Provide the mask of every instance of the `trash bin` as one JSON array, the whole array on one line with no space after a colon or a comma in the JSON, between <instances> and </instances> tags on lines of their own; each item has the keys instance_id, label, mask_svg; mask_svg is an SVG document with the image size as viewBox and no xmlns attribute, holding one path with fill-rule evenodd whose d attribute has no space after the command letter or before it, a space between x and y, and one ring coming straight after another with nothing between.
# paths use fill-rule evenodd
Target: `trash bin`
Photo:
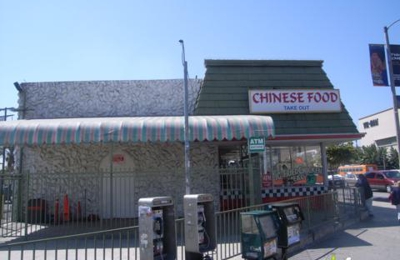
<instances>
[{"instance_id":1,"label":"trash bin","mask_svg":"<svg viewBox=\"0 0 400 260\"><path fill-rule=\"evenodd\" d=\"M275 258L277 254L277 250L278 238L277 231L279 227L278 217L275 211L267 210L262 210L258 211L241 212L241 239L242 259L266 259Z\"/></svg>"},{"instance_id":2,"label":"trash bin","mask_svg":"<svg viewBox=\"0 0 400 260\"><path fill-rule=\"evenodd\" d=\"M39 198L35 198L37 199L31 199L28 201L27 214L27 222L31 224L37 224L46 223L47 221L46 213L48 212L48 204L46 200Z\"/></svg>"}]
</instances>

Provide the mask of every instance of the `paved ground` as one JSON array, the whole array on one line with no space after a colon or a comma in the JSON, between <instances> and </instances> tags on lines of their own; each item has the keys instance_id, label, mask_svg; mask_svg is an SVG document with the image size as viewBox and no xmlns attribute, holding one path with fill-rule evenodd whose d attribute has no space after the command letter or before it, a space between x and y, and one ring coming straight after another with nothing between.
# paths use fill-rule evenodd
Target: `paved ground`
<instances>
[{"instance_id":1,"label":"paved ground","mask_svg":"<svg viewBox=\"0 0 400 260\"><path fill-rule=\"evenodd\" d=\"M387 193L382 196L374 199L373 206L375 216L354 224L342 231L337 232L323 240L313 244L307 248L288 258L291 260L318 260L333 259L332 256L336 256L336 260L346 260L344 259L359 260L396 259L400 259L400 224L397 220L397 215L394 207L387 200Z\"/></svg>"},{"instance_id":2,"label":"paved ground","mask_svg":"<svg viewBox=\"0 0 400 260\"><path fill-rule=\"evenodd\" d=\"M390 205L387 199L388 193L375 193L375 198L373 203L375 218L368 218L360 222L352 222L356 224L347 225L344 230L341 229L326 237L322 240L318 240L305 248L295 253L290 255L289 260L333 260L332 255L337 260L344 260L349 259L353 260L400 259L400 224L397 220L396 210L394 206ZM0 252L0 259L7 259L7 251ZM35 259L44 259L38 250ZM315 231L323 234L323 227ZM232 259L242 259L240 255ZM21 256L17 259L29 259ZM87 259L94 259L91 255ZM177 259L182 259L179 255ZM325 231L329 230L328 227Z\"/></svg>"}]
</instances>

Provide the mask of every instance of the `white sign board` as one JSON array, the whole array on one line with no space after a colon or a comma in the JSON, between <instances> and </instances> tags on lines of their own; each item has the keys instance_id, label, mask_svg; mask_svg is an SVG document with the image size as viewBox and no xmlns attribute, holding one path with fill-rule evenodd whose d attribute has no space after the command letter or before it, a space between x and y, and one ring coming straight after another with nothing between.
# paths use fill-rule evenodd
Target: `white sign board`
<instances>
[{"instance_id":1,"label":"white sign board","mask_svg":"<svg viewBox=\"0 0 400 260\"><path fill-rule=\"evenodd\" d=\"M341 103L339 90L329 89L317 89L313 90L295 89L290 90L286 89L280 90L249 90L249 101L250 113L310 113L333 112L341 112Z\"/></svg>"}]
</instances>

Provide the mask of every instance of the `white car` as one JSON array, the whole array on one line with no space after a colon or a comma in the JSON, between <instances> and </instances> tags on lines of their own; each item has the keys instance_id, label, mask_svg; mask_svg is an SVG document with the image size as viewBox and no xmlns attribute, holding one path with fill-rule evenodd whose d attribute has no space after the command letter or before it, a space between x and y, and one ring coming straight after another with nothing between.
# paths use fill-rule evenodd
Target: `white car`
<instances>
[{"instance_id":1,"label":"white car","mask_svg":"<svg viewBox=\"0 0 400 260\"><path fill-rule=\"evenodd\" d=\"M329 187L343 187L345 186L345 182L343 176L342 176L338 174L333 174L335 175L328 175L328 181Z\"/></svg>"},{"instance_id":2,"label":"white car","mask_svg":"<svg viewBox=\"0 0 400 260\"><path fill-rule=\"evenodd\" d=\"M347 186L354 186L356 183L358 179L357 175L352 173L347 173L344 177L345 182Z\"/></svg>"}]
</instances>

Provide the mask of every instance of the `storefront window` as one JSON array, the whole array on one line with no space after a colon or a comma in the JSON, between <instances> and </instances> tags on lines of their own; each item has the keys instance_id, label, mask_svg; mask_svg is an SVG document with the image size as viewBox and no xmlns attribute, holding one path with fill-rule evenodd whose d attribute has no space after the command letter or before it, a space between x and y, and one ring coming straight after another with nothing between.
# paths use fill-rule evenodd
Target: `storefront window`
<instances>
[{"instance_id":1,"label":"storefront window","mask_svg":"<svg viewBox=\"0 0 400 260\"><path fill-rule=\"evenodd\" d=\"M267 170L266 174L270 175L272 179L272 186L278 186L305 185L323 184L322 164L321 155L321 151L319 146L291 146L285 147L267 147Z\"/></svg>"}]
</instances>

